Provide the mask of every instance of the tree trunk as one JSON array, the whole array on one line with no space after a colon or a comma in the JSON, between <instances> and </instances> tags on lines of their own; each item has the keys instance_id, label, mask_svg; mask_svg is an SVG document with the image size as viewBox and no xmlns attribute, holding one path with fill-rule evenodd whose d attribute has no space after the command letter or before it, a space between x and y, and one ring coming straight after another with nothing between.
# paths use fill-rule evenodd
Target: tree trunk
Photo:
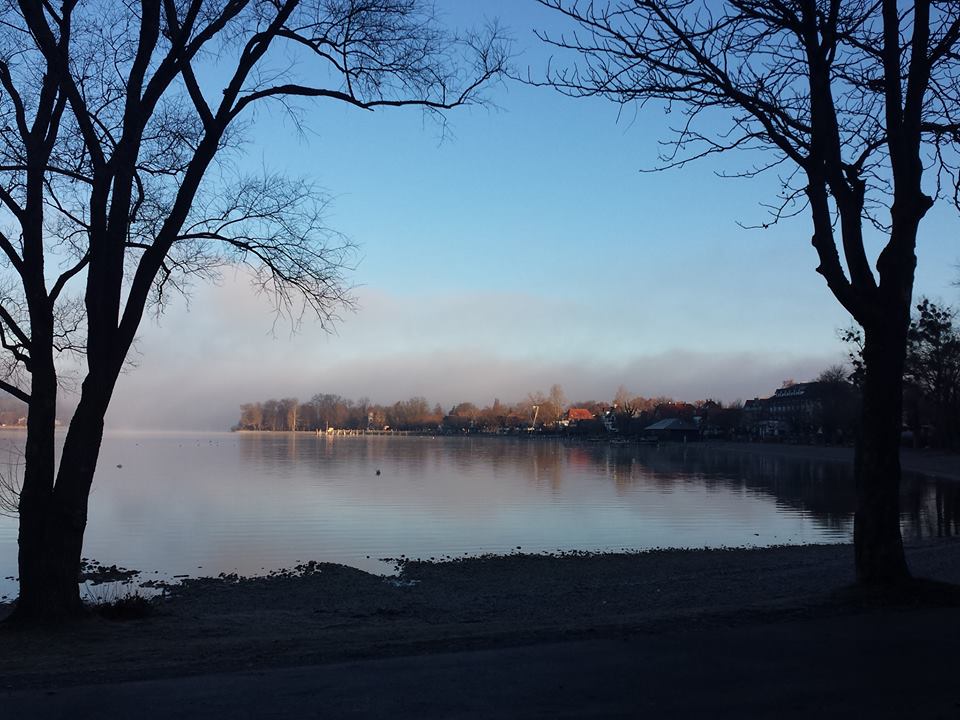
<instances>
[{"instance_id":1,"label":"tree trunk","mask_svg":"<svg viewBox=\"0 0 960 720\"><path fill-rule=\"evenodd\" d=\"M90 393L84 393L72 420L65 441L55 487L25 503L21 495L20 522L20 593L12 619L17 622L70 620L84 613L78 583L89 495L103 434L103 418L107 403L89 399ZM52 480L54 448L53 421L51 417L49 437L44 436L43 441L49 443L50 475ZM37 473L38 465L31 465L29 453L23 490L28 488L30 476Z\"/></svg>"},{"instance_id":2,"label":"tree trunk","mask_svg":"<svg viewBox=\"0 0 960 720\"><path fill-rule=\"evenodd\" d=\"M855 557L857 579L860 584L895 584L907 580L910 576L905 559L900 528L900 441L902 422L902 379L905 348L905 326L902 340L897 329L867 327L865 331L864 357L865 363L861 427L855 454L856 500L854 533Z\"/></svg>"},{"instance_id":3,"label":"tree trunk","mask_svg":"<svg viewBox=\"0 0 960 720\"><path fill-rule=\"evenodd\" d=\"M79 616L83 610L79 592L78 575L84 525L77 522L77 515L69 508L52 501L40 512L21 512L19 565L20 571L20 592L12 619L25 622L66 620Z\"/></svg>"},{"instance_id":4,"label":"tree trunk","mask_svg":"<svg viewBox=\"0 0 960 720\"><path fill-rule=\"evenodd\" d=\"M77 581L78 568L65 559L64 548L68 547L72 513L54 495L56 394L56 380L51 362L50 367L34 370L27 427L24 474L19 506L20 525L19 534L19 572L20 592L13 618L28 621L40 619L55 620L77 615L82 609Z\"/></svg>"}]
</instances>

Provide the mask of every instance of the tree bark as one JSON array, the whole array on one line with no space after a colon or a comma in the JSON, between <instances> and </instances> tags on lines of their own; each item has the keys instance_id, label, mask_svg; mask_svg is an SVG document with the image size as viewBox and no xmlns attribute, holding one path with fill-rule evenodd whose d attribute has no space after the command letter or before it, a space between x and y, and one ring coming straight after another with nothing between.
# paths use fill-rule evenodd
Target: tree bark
<instances>
[{"instance_id":1,"label":"tree bark","mask_svg":"<svg viewBox=\"0 0 960 720\"><path fill-rule=\"evenodd\" d=\"M55 445L56 381L54 377L43 379L35 372L28 423L23 484L19 506L20 521L18 562L20 591L13 619L30 621L39 619L56 620L78 615L82 610L77 579L79 567L79 556L75 565L63 551L70 543L70 529L75 525L70 508L57 499L54 492Z\"/></svg>"},{"instance_id":2,"label":"tree bark","mask_svg":"<svg viewBox=\"0 0 960 720\"><path fill-rule=\"evenodd\" d=\"M865 327L864 357L865 365L861 425L855 456L856 503L854 525L855 562L857 579L860 584L896 584L910 578L904 554L900 525L900 441L902 422L903 369L905 350L905 326L901 338L898 329L886 327Z\"/></svg>"},{"instance_id":3,"label":"tree bark","mask_svg":"<svg viewBox=\"0 0 960 720\"><path fill-rule=\"evenodd\" d=\"M20 593L11 619L16 622L49 621L67 620L82 615L83 607L79 592L78 579L84 524L78 524L76 512L52 500L45 507L26 513L21 510L19 566L20 570Z\"/></svg>"},{"instance_id":4,"label":"tree bark","mask_svg":"<svg viewBox=\"0 0 960 720\"><path fill-rule=\"evenodd\" d=\"M65 440L55 487L53 483L54 429L55 410L46 418L41 441L32 440L45 450L49 448L49 490L31 497L27 503L21 495L19 568L20 574L20 591L15 610L11 618L14 622L55 621L74 619L84 613L79 590L79 578L83 541L87 520L88 500L102 440L106 405L99 392L84 392L72 420ZM41 487L35 476L39 467L28 462L28 472L33 475L24 478L24 491L28 486ZM35 422L32 413L29 422Z\"/></svg>"}]
</instances>

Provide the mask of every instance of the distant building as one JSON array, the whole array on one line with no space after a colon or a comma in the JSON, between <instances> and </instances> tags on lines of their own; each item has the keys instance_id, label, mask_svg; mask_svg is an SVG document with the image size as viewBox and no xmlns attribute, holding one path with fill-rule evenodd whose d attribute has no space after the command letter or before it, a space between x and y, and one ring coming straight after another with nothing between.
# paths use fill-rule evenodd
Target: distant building
<instances>
[{"instance_id":1,"label":"distant building","mask_svg":"<svg viewBox=\"0 0 960 720\"><path fill-rule=\"evenodd\" d=\"M856 394L852 386L844 383L808 382L795 384L775 390L773 396L766 398L755 398L744 403L742 415L744 429L750 436L760 439L769 439L787 437L814 439L818 438L828 442L841 441L850 436L856 405Z\"/></svg>"},{"instance_id":2,"label":"distant building","mask_svg":"<svg viewBox=\"0 0 960 720\"><path fill-rule=\"evenodd\" d=\"M789 434L816 434L819 424L824 397L827 390L827 383L810 382L796 384L776 390L774 394L767 402L767 419L780 423Z\"/></svg>"},{"instance_id":3,"label":"distant building","mask_svg":"<svg viewBox=\"0 0 960 720\"><path fill-rule=\"evenodd\" d=\"M567 423L572 424L581 421L590 421L594 419L594 415L588 409L582 408L570 408L565 414L564 419Z\"/></svg>"},{"instance_id":4,"label":"distant building","mask_svg":"<svg viewBox=\"0 0 960 720\"><path fill-rule=\"evenodd\" d=\"M681 402L659 403L654 410L654 418L658 420L677 418L691 423L697 411L695 406L689 403Z\"/></svg>"},{"instance_id":5,"label":"distant building","mask_svg":"<svg viewBox=\"0 0 960 720\"><path fill-rule=\"evenodd\" d=\"M691 441L699 439L699 429L695 423L678 418L669 418L654 423L644 428L644 434L659 439L657 440L674 441Z\"/></svg>"}]
</instances>

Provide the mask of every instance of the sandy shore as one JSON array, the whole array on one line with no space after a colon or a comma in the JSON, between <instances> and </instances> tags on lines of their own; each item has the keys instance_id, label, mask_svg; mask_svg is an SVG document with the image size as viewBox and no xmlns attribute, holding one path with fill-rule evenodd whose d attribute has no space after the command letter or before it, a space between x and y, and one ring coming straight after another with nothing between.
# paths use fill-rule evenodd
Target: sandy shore
<instances>
[{"instance_id":1,"label":"sandy shore","mask_svg":"<svg viewBox=\"0 0 960 720\"><path fill-rule=\"evenodd\" d=\"M172 590L147 619L123 622L92 618L68 629L19 631L0 625L0 684L9 689L175 676L264 667L309 665L347 659L430 653L449 650L523 645L589 637L616 637L629 633L724 626L870 611L837 593L852 581L852 547L833 545L742 550L661 551L633 554L542 556L519 555L435 563L407 563L396 576L381 577L338 565L318 565L266 578L192 580ZM915 574L960 584L960 539L943 539L909 547L910 562Z\"/></svg>"}]
</instances>

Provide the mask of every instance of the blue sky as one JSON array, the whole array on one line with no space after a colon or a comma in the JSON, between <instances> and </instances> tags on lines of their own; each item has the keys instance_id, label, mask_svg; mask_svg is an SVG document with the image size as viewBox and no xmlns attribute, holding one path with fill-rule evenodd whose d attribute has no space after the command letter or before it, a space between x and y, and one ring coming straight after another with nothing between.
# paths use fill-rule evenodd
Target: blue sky
<instances>
[{"instance_id":1,"label":"blue sky","mask_svg":"<svg viewBox=\"0 0 960 720\"><path fill-rule=\"evenodd\" d=\"M360 246L361 263L349 279L358 286L359 312L346 315L333 336L308 322L294 338L283 327L272 336L269 305L251 296L241 278L227 277L221 288L199 288L190 309L178 303L161 322L143 326L138 369L121 379L111 426L167 427L183 423L186 408L193 407L190 423L200 428L223 429L233 421L239 402L286 394L305 398L317 390L390 401L420 393L437 402L512 400L560 381L571 399L610 399L621 382L637 394L732 399L769 393L786 377L802 380L845 356L835 332L850 322L814 270L817 263L806 215L765 231L745 231L736 224L762 222L773 176L750 181L717 178L716 171L742 168L746 159L734 156L657 174L639 172L656 164L657 140L667 137L669 117L653 107L636 113L601 100L576 100L512 82L488 90L491 105L450 112L449 135L413 109L366 112L333 103L303 106L308 135L300 138L286 117L260 112L242 162L312 179L333 197L328 223ZM466 28L497 16L515 39L516 67L542 73L550 53L532 36L533 27L560 30L564 23L530 0L439 0L437 9L453 25ZM942 204L923 222L916 292L956 305L959 252L956 214ZM197 371L197 362L216 372Z\"/></svg>"}]
</instances>

